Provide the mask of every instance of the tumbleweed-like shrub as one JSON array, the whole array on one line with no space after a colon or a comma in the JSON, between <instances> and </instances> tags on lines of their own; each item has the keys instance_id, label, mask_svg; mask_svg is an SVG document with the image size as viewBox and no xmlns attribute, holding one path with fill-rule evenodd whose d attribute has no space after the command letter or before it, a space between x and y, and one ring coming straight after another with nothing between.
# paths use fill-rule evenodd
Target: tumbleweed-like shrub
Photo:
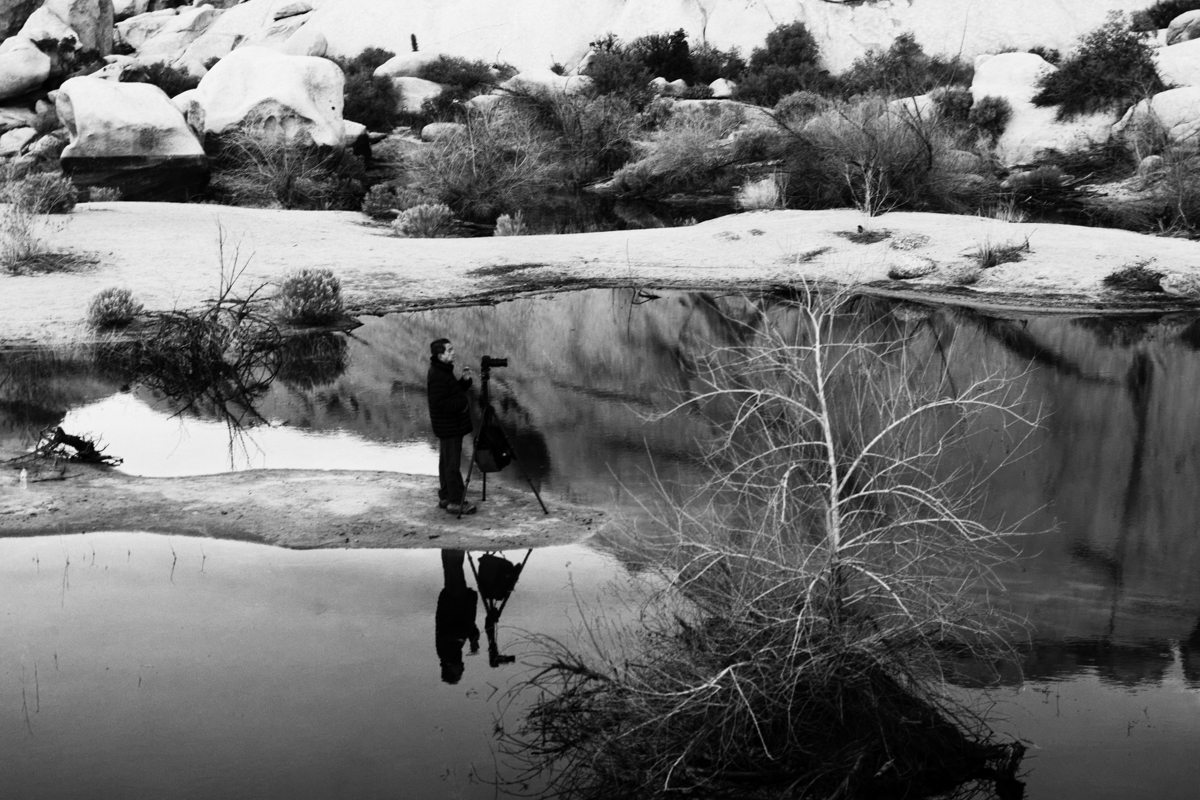
<instances>
[{"instance_id":1,"label":"tumbleweed-like shrub","mask_svg":"<svg viewBox=\"0 0 1200 800\"><path fill-rule=\"evenodd\" d=\"M715 350L697 366L697 379L674 411L706 418L715 431L706 460L711 479L691 493L646 505L650 522L631 532L641 563L655 564L657 575L631 590L631 619L587 618L573 643L534 636L534 669L523 688L537 692L521 728L507 739L507 749L533 772L547 770L552 796L569 798L736 797L920 797L947 792L970 780L1006 782L1010 790L1023 747L998 741L942 677L952 660L974 654L982 665L1011 654L999 635L1010 621L987 601L995 564L1011 549L1005 532L979 522L975 478L946 464L974 435L989 435L993 426L1028 425L1007 382L985 379L949 390L914 378L926 360L910 358L903 331L885 310L843 296L819 298L802 287L794 303L762 303L763 323L732 348Z\"/></svg>"},{"instance_id":2,"label":"tumbleweed-like shrub","mask_svg":"<svg viewBox=\"0 0 1200 800\"><path fill-rule=\"evenodd\" d=\"M340 280L328 269L302 268L288 274L280 284L275 300L276 315L283 322L300 325L322 325L336 321L345 315Z\"/></svg>"},{"instance_id":3,"label":"tumbleweed-like shrub","mask_svg":"<svg viewBox=\"0 0 1200 800\"><path fill-rule=\"evenodd\" d=\"M143 305L133 299L132 291L127 288L110 287L96 294L89 303L87 318L88 324L97 329L107 329L124 327L130 324L143 309Z\"/></svg>"},{"instance_id":4,"label":"tumbleweed-like shrub","mask_svg":"<svg viewBox=\"0 0 1200 800\"><path fill-rule=\"evenodd\" d=\"M78 194L73 182L56 172L31 173L11 186L11 194L17 196L20 202L28 203L35 213L46 214L66 214L72 212L77 202Z\"/></svg>"},{"instance_id":5,"label":"tumbleweed-like shrub","mask_svg":"<svg viewBox=\"0 0 1200 800\"><path fill-rule=\"evenodd\" d=\"M523 213L518 211L515 215L504 214L497 219L494 234L496 236L520 236L528 234L528 229L525 223Z\"/></svg>"},{"instance_id":6,"label":"tumbleweed-like shrub","mask_svg":"<svg viewBox=\"0 0 1200 800\"><path fill-rule=\"evenodd\" d=\"M449 238L455 231L455 217L449 206L442 203L425 203L408 209L400 214L393 224L393 233L398 236L409 238Z\"/></svg>"}]
</instances>

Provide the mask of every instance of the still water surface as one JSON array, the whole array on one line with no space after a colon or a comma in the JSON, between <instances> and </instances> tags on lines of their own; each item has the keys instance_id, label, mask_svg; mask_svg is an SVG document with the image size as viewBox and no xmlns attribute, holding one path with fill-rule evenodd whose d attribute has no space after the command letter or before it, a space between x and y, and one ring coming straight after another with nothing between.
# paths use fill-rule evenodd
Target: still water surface
<instances>
[{"instance_id":1,"label":"still water surface","mask_svg":"<svg viewBox=\"0 0 1200 800\"><path fill-rule=\"evenodd\" d=\"M431 618L443 576L437 552L297 553L219 542L126 535L1 542L5 650L0 778L18 775L58 797L97 774L136 795L157 796L169 778L198 796L238 783L253 796L329 796L337 787L359 796L407 796L402 787L423 780L431 797L492 796L492 788L471 784L474 769L491 764L492 707L481 700L504 673L469 661L461 687L439 682ZM1030 623L1024 662L993 695L1000 730L1030 743L1028 793L1030 798L1193 798L1200 783L1200 422L1200 323L1188 316L1118 322L1054 317L1002 319L961 311L903 306L871 309L926 367L925 379L952 386L995 374L1025 388L1024 408L1046 420L1021 448L998 434L971 454L972 466L994 469L984 513L1027 530L1021 559L1005 569L1006 602ZM589 291L486 307L372 318L333 348L338 357L313 375L292 369L256 403L267 423L233 437L216 414L179 412L171 399L103 377L63 382L40 403L69 430L97 432L135 475L180 475L256 467L388 469L433 475L437 464L423 402L428 341L449 334L466 364L485 354L510 358L510 368L493 371L493 396L532 477L545 496L630 509L655 476L668 481L698 475L697 443L713 433L700 418L683 416L647 421L689 388L692 363L712 344L736 345L755 321L782 311L771 303L680 292L652 298L631 291ZM538 552L503 622L543 632L566 631L568 573L590 588L642 562L635 544L611 538L557 554ZM28 436L17 415L0 407L0 438ZM24 719L35 665L44 710ZM498 478L519 488L525 484L511 468Z\"/></svg>"}]
</instances>

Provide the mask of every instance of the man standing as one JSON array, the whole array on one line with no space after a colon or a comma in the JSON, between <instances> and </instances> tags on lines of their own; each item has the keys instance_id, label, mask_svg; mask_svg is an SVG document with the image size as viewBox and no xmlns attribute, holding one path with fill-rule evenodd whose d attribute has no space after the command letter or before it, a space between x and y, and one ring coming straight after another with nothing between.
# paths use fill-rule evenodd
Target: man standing
<instances>
[{"instance_id":1,"label":"man standing","mask_svg":"<svg viewBox=\"0 0 1200 800\"><path fill-rule=\"evenodd\" d=\"M439 441L439 507L453 514L472 514L477 507L464 499L464 483L461 471L462 438L472 432L469 390L471 384L470 367L463 367L461 379L454 375L454 350L450 340L443 338L431 342L431 362L427 378L427 394L432 428Z\"/></svg>"}]
</instances>

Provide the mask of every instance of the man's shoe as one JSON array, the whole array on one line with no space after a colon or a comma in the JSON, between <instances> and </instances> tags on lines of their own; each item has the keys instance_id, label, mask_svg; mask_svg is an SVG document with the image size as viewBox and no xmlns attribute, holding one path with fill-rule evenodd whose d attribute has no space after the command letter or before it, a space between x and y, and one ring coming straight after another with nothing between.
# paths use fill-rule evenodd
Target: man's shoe
<instances>
[{"instance_id":1,"label":"man's shoe","mask_svg":"<svg viewBox=\"0 0 1200 800\"><path fill-rule=\"evenodd\" d=\"M449 504L448 500L443 499L438 501L438 508L443 510L447 508Z\"/></svg>"},{"instance_id":2,"label":"man's shoe","mask_svg":"<svg viewBox=\"0 0 1200 800\"><path fill-rule=\"evenodd\" d=\"M466 515L473 514L478 510L474 503L467 501L460 503L449 503L446 507L447 512L457 515Z\"/></svg>"}]
</instances>

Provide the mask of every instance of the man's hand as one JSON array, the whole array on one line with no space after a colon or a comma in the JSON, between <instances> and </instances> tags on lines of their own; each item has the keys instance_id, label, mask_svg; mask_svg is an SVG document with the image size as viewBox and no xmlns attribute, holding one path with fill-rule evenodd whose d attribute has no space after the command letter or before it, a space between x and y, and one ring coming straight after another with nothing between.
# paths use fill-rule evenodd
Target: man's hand
<instances>
[{"instance_id":1,"label":"man's hand","mask_svg":"<svg viewBox=\"0 0 1200 800\"><path fill-rule=\"evenodd\" d=\"M472 371L471 367L467 366L462 369L461 374L463 378L469 378Z\"/></svg>"}]
</instances>

